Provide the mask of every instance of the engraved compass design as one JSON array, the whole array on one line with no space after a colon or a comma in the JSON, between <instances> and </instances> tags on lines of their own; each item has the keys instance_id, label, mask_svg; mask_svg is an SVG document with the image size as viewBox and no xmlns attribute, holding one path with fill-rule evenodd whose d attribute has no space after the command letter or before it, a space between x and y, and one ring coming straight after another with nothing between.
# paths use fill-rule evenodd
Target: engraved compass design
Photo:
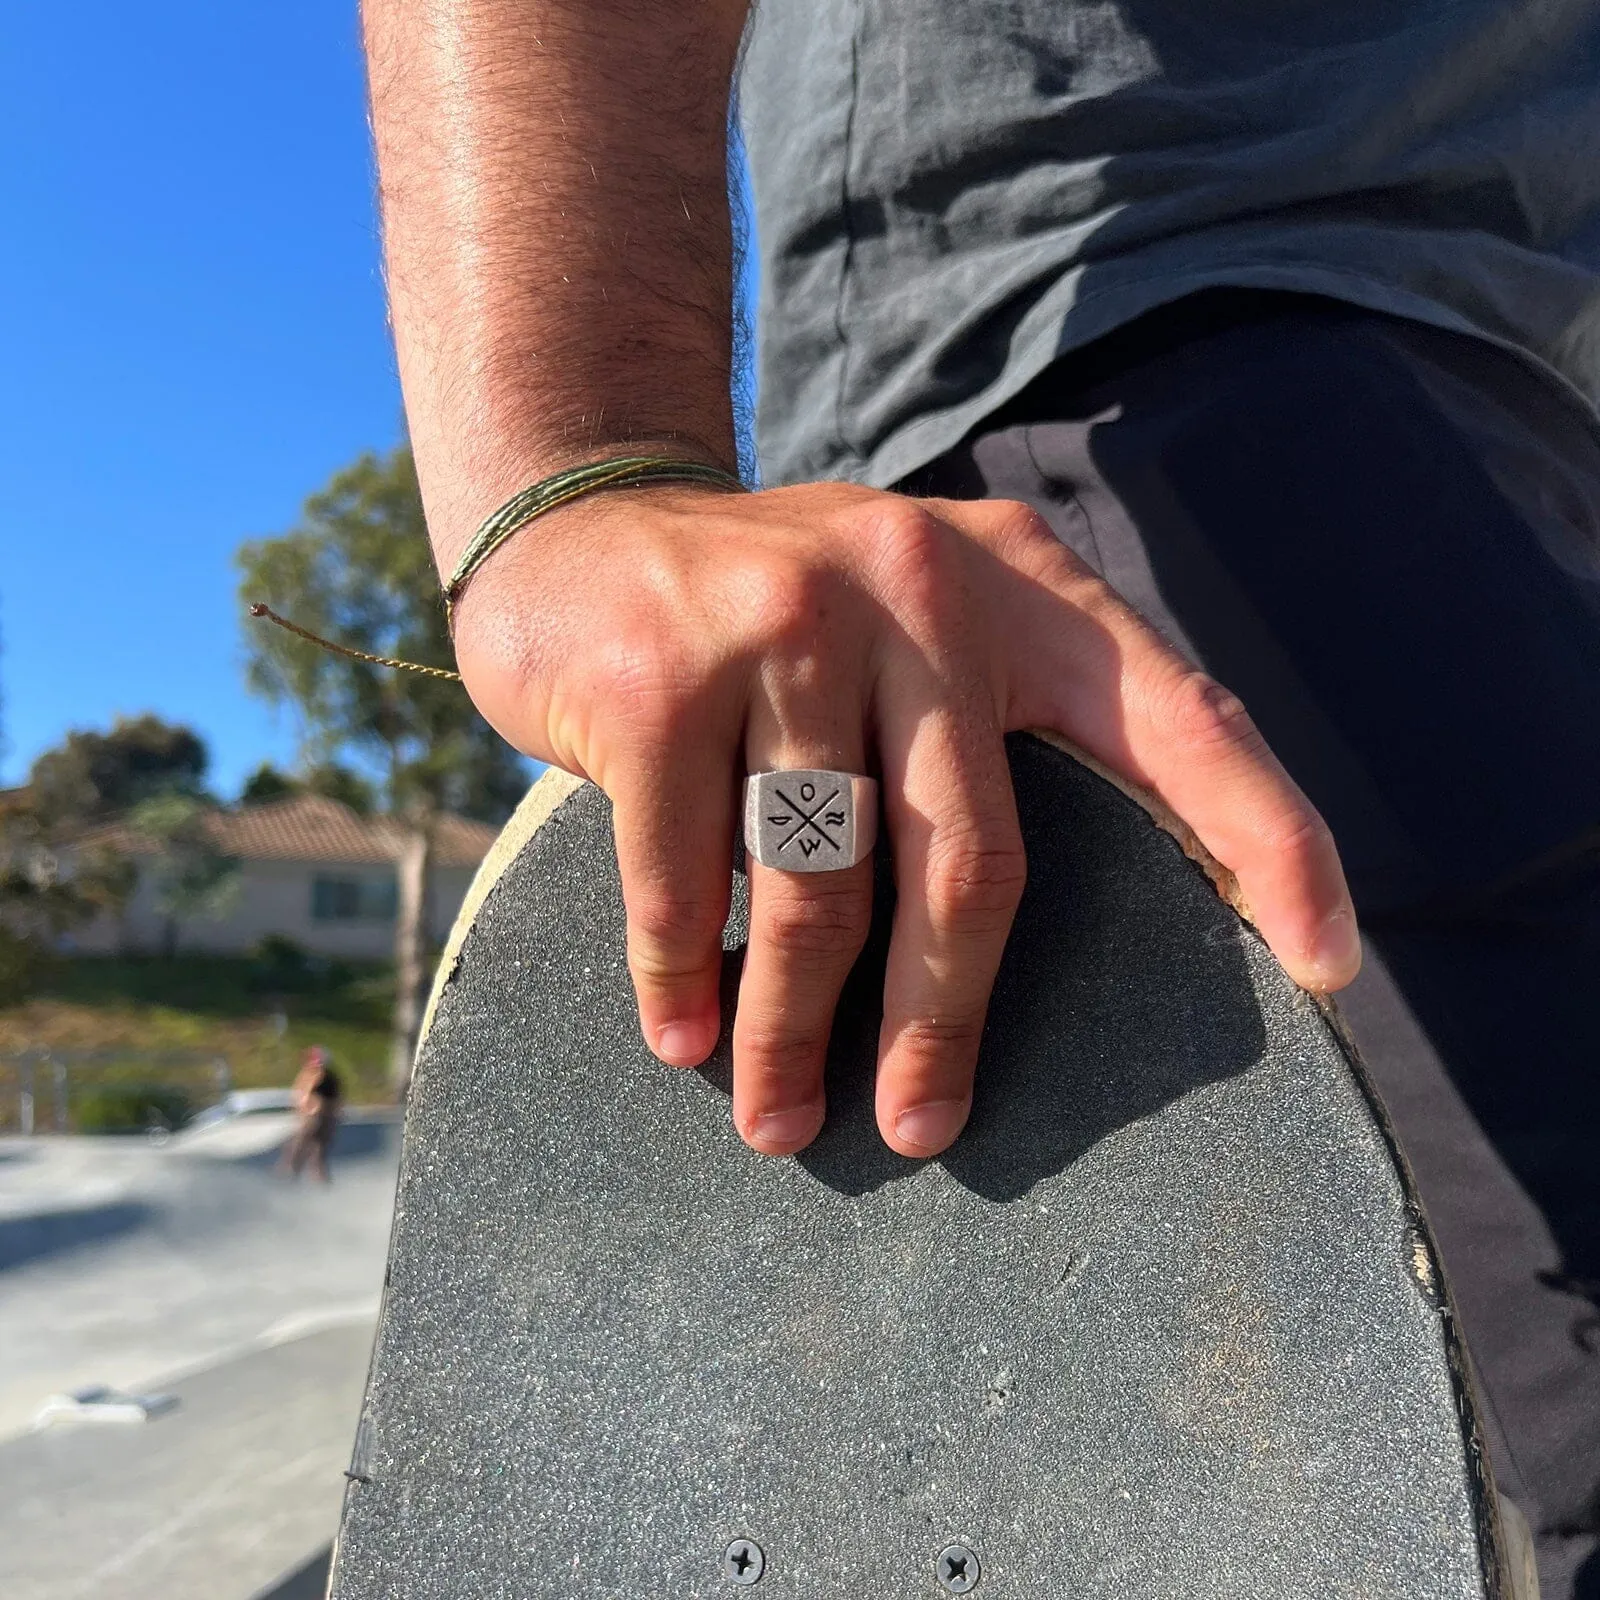
<instances>
[{"instance_id":1,"label":"engraved compass design","mask_svg":"<svg viewBox=\"0 0 1600 1600\"><path fill-rule=\"evenodd\" d=\"M849 867L869 853L876 836L877 786L873 779L848 773L809 769L756 773L746 781L745 840L752 856L765 866L792 871L823 871Z\"/></svg>"}]
</instances>

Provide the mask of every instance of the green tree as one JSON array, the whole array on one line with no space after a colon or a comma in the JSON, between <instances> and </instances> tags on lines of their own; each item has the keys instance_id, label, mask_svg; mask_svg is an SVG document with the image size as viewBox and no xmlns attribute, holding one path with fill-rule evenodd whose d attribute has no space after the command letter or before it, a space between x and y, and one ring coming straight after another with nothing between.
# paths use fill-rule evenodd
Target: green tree
<instances>
[{"instance_id":1,"label":"green tree","mask_svg":"<svg viewBox=\"0 0 1600 1600\"><path fill-rule=\"evenodd\" d=\"M39 966L56 938L102 913L117 914L138 881L135 862L107 837L93 838L100 825L128 817L143 806L177 805L197 813L204 808L204 778L208 763L206 747L194 730L148 715L118 719L108 731L75 730L33 762L26 787L10 793L0 811L0 915L4 921L0 965L15 981L0 983L13 996ZM188 868L164 861L158 870L183 876Z\"/></svg>"},{"instance_id":2,"label":"green tree","mask_svg":"<svg viewBox=\"0 0 1600 1600\"><path fill-rule=\"evenodd\" d=\"M271 763L264 761L248 775L241 788L238 799L241 805L258 805L289 798L302 792L298 779L283 772Z\"/></svg>"},{"instance_id":3,"label":"green tree","mask_svg":"<svg viewBox=\"0 0 1600 1600\"><path fill-rule=\"evenodd\" d=\"M50 949L57 937L105 912L115 915L124 906L137 878L133 860L106 846L77 851L68 870L43 825L25 801L0 806L0 1005L23 998L50 959Z\"/></svg>"},{"instance_id":4,"label":"green tree","mask_svg":"<svg viewBox=\"0 0 1600 1600\"><path fill-rule=\"evenodd\" d=\"M249 685L270 700L295 707L302 722L302 763L309 772L336 762L374 773L378 808L397 824L396 992L390 1067L397 1090L407 1081L424 999L427 884L437 818L446 811L498 822L507 816L527 785L525 764L478 715L460 684L359 662L318 647L263 622L248 625ZM357 650L446 668L453 661L410 450L403 445L386 456L364 455L307 502L298 526L282 535L245 544L237 557L244 603L264 602L305 628Z\"/></svg>"},{"instance_id":5,"label":"green tree","mask_svg":"<svg viewBox=\"0 0 1600 1600\"><path fill-rule=\"evenodd\" d=\"M209 756L203 741L192 729L146 714L137 718L118 718L108 732L73 730L60 744L38 756L30 770L28 784L31 808L51 832L68 831L122 816L140 803L164 794L202 795Z\"/></svg>"},{"instance_id":6,"label":"green tree","mask_svg":"<svg viewBox=\"0 0 1600 1600\"><path fill-rule=\"evenodd\" d=\"M178 923L181 918L222 915L237 892L237 862L218 847L209 823L216 811L212 804L187 794L171 792L151 797L134 808L127 818L129 828L152 842L160 852L152 874L155 903L165 918L165 954L170 957L176 953Z\"/></svg>"},{"instance_id":7,"label":"green tree","mask_svg":"<svg viewBox=\"0 0 1600 1600\"><path fill-rule=\"evenodd\" d=\"M264 762L252 772L241 789L240 803L244 805L261 804L309 793L336 800L361 815L368 815L377 808L377 797L373 784L352 768L335 763L327 763L314 767L302 777L283 772L268 762Z\"/></svg>"}]
</instances>

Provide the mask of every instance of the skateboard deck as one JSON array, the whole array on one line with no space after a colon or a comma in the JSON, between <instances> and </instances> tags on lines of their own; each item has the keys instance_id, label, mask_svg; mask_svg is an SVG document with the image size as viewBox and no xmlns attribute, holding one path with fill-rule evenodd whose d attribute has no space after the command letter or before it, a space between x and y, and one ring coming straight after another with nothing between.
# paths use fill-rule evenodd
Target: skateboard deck
<instances>
[{"instance_id":1,"label":"skateboard deck","mask_svg":"<svg viewBox=\"0 0 1600 1600\"><path fill-rule=\"evenodd\" d=\"M624 916L605 796L558 773L540 780L478 876L443 962L411 1090L385 1300L332 1576L334 1598L765 1596L826 1600L975 1593L993 1600L1332 1599L1479 1600L1512 1594L1469 1374L1432 1240L1374 1093L1331 1013L1298 989L1175 840L1122 791L1040 738L1008 741L1031 875L993 999L969 1130L941 1159L914 1163L883 1147L873 1126L871 1081L891 886L881 851L874 935L846 990L829 1051L829 1122L812 1148L785 1160L752 1154L731 1127L728 1044L699 1072L660 1066L640 1041L624 955ZM726 936L729 1015L742 931L738 902Z\"/></svg>"}]
</instances>

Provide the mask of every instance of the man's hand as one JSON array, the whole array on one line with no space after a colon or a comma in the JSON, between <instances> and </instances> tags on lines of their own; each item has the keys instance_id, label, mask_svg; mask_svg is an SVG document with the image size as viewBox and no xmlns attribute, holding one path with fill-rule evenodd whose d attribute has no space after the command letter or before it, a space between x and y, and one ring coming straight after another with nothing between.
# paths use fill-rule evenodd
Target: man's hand
<instances>
[{"instance_id":1,"label":"man's hand","mask_svg":"<svg viewBox=\"0 0 1600 1600\"><path fill-rule=\"evenodd\" d=\"M1175 656L1023 507L918 502L858 488L814 486L742 496L661 487L577 501L528 527L482 567L457 610L459 664L478 706L519 749L595 779L614 801L642 1026L657 1054L683 1066L705 1059L717 1035L717 982L740 778L748 771L792 765L879 772L900 894L887 982L877 1111L884 1136L900 1152L928 1156L947 1146L965 1118L984 1007L1025 874L1001 735L1017 727L1053 728L1166 801L1239 878L1262 933L1301 982L1336 988L1359 960L1351 909L1327 830L1268 753L1238 704ZM647 446L731 466L731 240L725 181L726 105L747 0L364 0L393 317L412 440L440 567L448 572L479 521L516 490L577 461ZM868 926L869 865L799 877L752 867L752 932L735 1028L735 1119L752 1145L776 1153L802 1148L823 1118L821 1069L834 1003Z\"/></svg>"},{"instance_id":2,"label":"man's hand","mask_svg":"<svg viewBox=\"0 0 1600 1600\"><path fill-rule=\"evenodd\" d=\"M629 954L645 1039L664 1061L687 1067L705 1060L719 1035L718 984L740 784L745 772L795 766L879 772L899 894L885 987L876 1112L883 1138L903 1155L929 1156L947 1147L966 1119L987 1002L1026 869L1002 740L1008 729L1057 730L1124 776L1162 796L1238 879L1261 930L1292 975L1309 987L1337 987L1359 962L1352 912L1332 842L1321 820L1268 752L1239 703L1177 655L1019 503L917 501L855 487L820 485L744 496L661 488L582 501L534 525L483 568L458 609L459 664L477 705L519 749L595 780L612 799L629 926ZM761 1151L786 1154L807 1145L823 1123L823 1065L835 1003L869 928L871 864L832 873L795 875L751 865L750 939L734 1029L734 1117L744 1139Z\"/></svg>"}]
</instances>

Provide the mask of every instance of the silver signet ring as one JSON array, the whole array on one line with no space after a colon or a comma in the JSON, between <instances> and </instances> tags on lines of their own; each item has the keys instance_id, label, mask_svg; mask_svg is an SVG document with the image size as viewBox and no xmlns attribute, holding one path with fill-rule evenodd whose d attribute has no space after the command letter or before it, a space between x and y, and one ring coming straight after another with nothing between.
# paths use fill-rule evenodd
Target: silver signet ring
<instances>
[{"instance_id":1,"label":"silver signet ring","mask_svg":"<svg viewBox=\"0 0 1600 1600\"><path fill-rule=\"evenodd\" d=\"M793 769L755 773L746 778L744 794L744 834L749 856L768 868L797 872L821 872L851 867L870 855L876 839L878 820L878 783L870 777L827 770Z\"/></svg>"}]
</instances>

